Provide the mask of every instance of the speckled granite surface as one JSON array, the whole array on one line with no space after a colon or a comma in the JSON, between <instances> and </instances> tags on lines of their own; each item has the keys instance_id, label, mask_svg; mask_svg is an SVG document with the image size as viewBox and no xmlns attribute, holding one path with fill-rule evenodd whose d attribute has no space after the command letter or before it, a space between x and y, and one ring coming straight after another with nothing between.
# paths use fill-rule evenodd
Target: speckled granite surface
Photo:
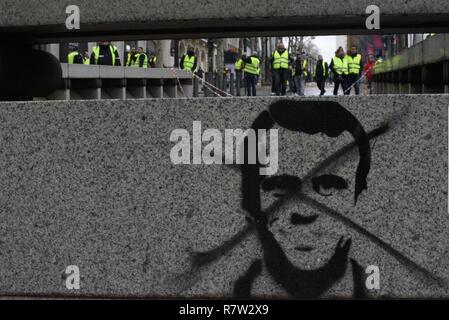
<instances>
[{"instance_id":1,"label":"speckled granite surface","mask_svg":"<svg viewBox=\"0 0 449 320\"><path fill-rule=\"evenodd\" d=\"M256 232L250 232L213 261L207 261L192 268L192 253L217 248L246 227L245 212L241 207L241 173L236 167L195 165L173 166L170 160L171 143L169 139L172 130L179 128L191 130L193 121L201 120L204 128L248 128L260 113L277 100L273 98L248 99L155 100L0 103L0 295L47 295L185 297L232 297L238 279L244 275L253 262L263 257L262 246ZM359 120L367 132L389 122L391 130L371 140L372 160L367 189L354 206L354 177L358 154L353 149L323 168L322 173L336 173L347 178L350 188L333 193L332 197L320 196L304 181L304 193L351 221L344 223L322 209L312 209L300 201L291 201L277 211L279 219L270 226L270 230L292 263L303 270L316 270L330 259L341 236L353 236L349 256L364 269L371 264L380 268L380 291L368 292L371 297L449 297L449 217L447 205L447 170L448 148L447 127L449 95L411 96L344 97L337 100ZM353 140L347 132L336 140L323 135L306 136L280 129L279 172L293 172L303 177L330 155ZM258 297L285 297L289 296L262 264L261 274L253 282L252 295ZM343 275L320 297L353 297L355 284L351 264ZM81 290L75 293L65 288L63 274L67 265L79 265L81 273ZM316 222L296 227L290 223L291 212L317 214ZM297 251L296 246L310 246L311 250ZM360 229L371 233L375 238L368 237Z\"/></svg>"},{"instance_id":2,"label":"speckled granite surface","mask_svg":"<svg viewBox=\"0 0 449 320\"><path fill-rule=\"evenodd\" d=\"M68 5L77 4L81 11L82 23L133 22L148 22L178 20L229 19L253 17L262 18L305 16L324 16L353 15L364 16L366 7L374 3L369 0L355 0L350 2L343 0L325 0L312 2L300 0L265 0L261 1L233 0L218 1L212 0L193 0L171 1L156 0L152 1L140 0L134 0L132 7L126 0L100 0L93 3L87 0L78 0L75 4L72 0L52 1L30 0L26 1L6 0L0 0L0 7L2 14L0 18L0 26L24 26L63 25L66 18L65 9ZM449 3L444 0L419 1L415 0L377 0L375 4L380 7L382 14L398 14L449 13Z\"/></svg>"},{"instance_id":3,"label":"speckled granite surface","mask_svg":"<svg viewBox=\"0 0 449 320\"><path fill-rule=\"evenodd\" d=\"M86 0L80 0L75 3L69 0L57 1L51 1L31 0L27 1L1 0L0 5L2 12L0 19L0 25L6 26L17 25L34 25L61 24L66 20L65 7L75 4L80 8L83 22L87 23L98 22L158 21L215 18L219 19L234 18L256 17L260 18L271 17L338 15L365 15L365 8L374 3L369 0L357 0L349 2L344 0L326 0L313 2L301 0L271 0L255 1L233 0L220 1L210 0L193 0L171 1L156 0L152 1L138 0L134 1L131 7L127 1L121 0L108 1L100 0L93 3ZM449 5L447 1L441 0L420 1L416 0L378 0L375 4L382 8L382 14L405 14L440 13L449 12Z\"/></svg>"}]
</instances>

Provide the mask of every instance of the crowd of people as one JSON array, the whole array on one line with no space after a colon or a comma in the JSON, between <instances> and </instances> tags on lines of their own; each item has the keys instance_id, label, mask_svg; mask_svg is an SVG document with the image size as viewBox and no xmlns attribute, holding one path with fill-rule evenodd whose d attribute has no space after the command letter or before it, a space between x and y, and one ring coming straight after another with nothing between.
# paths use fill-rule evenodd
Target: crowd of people
<instances>
[{"instance_id":1,"label":"crowd of people","mask_svg":"<svg viewBox=\"0 0 449 320\"><path fill-rule=\"evenodd\" d=\"M88 51L81 53L79 49L76 45L70 45L69 47L70 53L68 54L67 61L70 64L100 65L118 66L122 65L121 59L116 46L109 41L99 41L96 46L92 48L92 52L90 56ZM156 56L145 53L143 47L129 47L126 53L126 60L124 66L131 67L150 68L156 66Z\"/></svg>"},{"instance_id":2,"label":"crowd of people","mask_svg":"<svg viewBox=\"0 0 449 320\"><path fill-rule=\"evenodd\" d=\"M347 54L342 47L338 48L330 63L325 62L322 56L319 55L312 75L310 73L309 62L305 52L300 52L295 55L290 54L281 41L277 46L276 50L272 54L269 63L272 73L272 95L277 96L285 96L288 88L293 96L305 96L306 80L313 79L316 83L321 95L326 94L326 81L334 81L334 89L333 94L337 96L341 87L343 95L350 95L353 87L356 95L360 95L360 83L363 77L367 79L369 88L371 88L371 83L373 76L372 69L378 62L373 55L369 55L366 63L363 63L362 55L358 51L357 46L352 46ZM256 85L259 79L260 71L261 59L255 51L251 56L243 55L237 58L235 65L236 77L237 95L240 95L241 82L246 81L246 92L248 96L256 96Z\"/></svg>"},{"instance_id":3,"label":"crowd of people","mask_svg":"<svg viewBox=\"0 0 449 320\"><path fill-rule=\"evenodd\" d=\"M347 54L342 47L338 48L329 64L319 55L312 75L310 74L309 61L305 52L299 52L292 55L287 49L281 41L271 56L269 61L272 77L272 96L285 96L288 88L293 96L305 96L306 80L314 79L322 97L326 92L326 82L331 80L334 84L333 94L338 95L341 87L343 95L350 95L353 87L356 95L360 95L360 83L363 78L367 78L369 90L373 76L372 69L378 62L373 55L369 55L365 64L356 46L351 46ZM258 83L260 78L262 60L256 51L249 55L245 53L235 59L235 82L237 95L241 96L241 88L245 87L247 96L256 96ZM80 53L77 47L71 47L68 56L68 64L75 64L102 65L120 66L121 62L117 47L108 41L100 41L92 50L91 55L87 52ZM130 67L150 68L156 66L156 56L145 53L143 47L127 48L125 66ZM180 60L180 69L198 74L198 61L193 47L189 47Z\"/></svg>"}]
</instances>

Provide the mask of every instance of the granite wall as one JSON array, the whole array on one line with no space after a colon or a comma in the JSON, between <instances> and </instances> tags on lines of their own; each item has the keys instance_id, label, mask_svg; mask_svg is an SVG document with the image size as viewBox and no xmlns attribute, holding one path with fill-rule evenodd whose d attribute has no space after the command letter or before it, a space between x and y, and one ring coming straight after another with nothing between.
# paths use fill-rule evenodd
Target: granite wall
<instances>
[{"instance_id":1,"label":"granite wall","mask_svg":"<svg viewBox=\"0 0 449 320\"><path fill-rule=\"evenodd\" d=\"M279 175L287 173L301 180L299 193L289 196L282 192L273 194L264 183L260 204L268 219L266 224L254 218L253 209L242 208L244 169L235 165L173 165L169 155L175 143L169 140L174 129L192 130L193 121L201 121L203 129L248 129L260 114L271 106L272 114L285 114L283 106L289 104L275 98L145 100L0 103L0 280L0 296L189 297L401 297L449 297L449 231L447 163L448 148L447 127L449 96L445 95L322 98L316 106L329 129L351 124L351 129L340 134L293 132L279 126ZM66 288L66 267L78 265L81 276L81 289L72 291ZM366 188L354 202L356 180L360 181L360 165L371 159ZM379 267L380 290L366 290L367 266ZM308 111L296 120L307 127L314 112L309 101L297 99L294 106ZM337 101L343 108L329 101Z\"/></svg>"},{"instance_id":2,"label":"granite wall","mask_svg":"<svg viewBox=\"0 0 449 320\"><path fill-rule=\"evenodd\" d=\"M380 7L382 33L416 28L416 32L428 32L440 30L448 30L447 21L449 14L449 3L445 0L379 0L374 3L369 0L326 0L318 1L292 0L228 0L224 1L208 0L199 1L193 0L179 0L173 1L155 0L151 1L135 0L131 6L126 0L98 0L93 3L87 0L46 1L44 6L40 0L17 1L13 0L0 0L0 34L5 35L14 33L45 41L51 38L82 38L109 35L120 39L136 36L137 40L147 35L169 38L180 36L185 38L189 35L199 37L206 34L224 37L241 35L248 36L248 31L259 35L291 31L293 35L304 34L331 34L347 32L353 33L367 32L365 25L367 7L374 4ZM65 24L67 18L66 9L70 5L76 5L80 8L81 30L67 30Z\"/></svg>"}]
</instances>

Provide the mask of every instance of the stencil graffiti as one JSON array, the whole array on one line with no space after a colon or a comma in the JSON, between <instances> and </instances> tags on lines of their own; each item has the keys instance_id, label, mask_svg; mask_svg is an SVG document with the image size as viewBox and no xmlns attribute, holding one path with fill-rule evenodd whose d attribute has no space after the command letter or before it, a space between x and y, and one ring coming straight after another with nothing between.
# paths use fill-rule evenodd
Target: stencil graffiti
<instances>
[{"instance_id":1,"label":"stencil graffiti","mask_svg":"<svg viewBox=\"0 0 449 320\"><path fill-rule=\"evenodd\" d=\"M343 276L346 271L352 239L348 237L342 237L335 246L335 251L324 266L313 270L305 270L297 267L291 263L279 242L268 228L269 216L261 206L261 190L276 192L272 198L277 199L300 195L302 190L302 179L294 173L271 177L265 179L256 173L259 165L244 165L242 169L243 183L242 187L243 199L242 205L247 211L255 222L257 233L263 249L263 260L268 273L292 296L298 298L315 298L321 295ZM367 177L370 169L371 153L368 135L355 117L337 103L333 102L316 102L300 103L293 101L281 101L270 106L269 110L262 113L253 124L254 129L270 128L277 124L286 129L310 135L322 133L331 138L337 138L345 131L349 132L356 142L360 158L355 174L355 184L354 201L356 202L363 190L367 189ZM347 188L348 184L344 178L334 175L324 175L312 178L315 191L321 194L320 189L330 190ZM295 225L306 225L313 224L319 216L303 216L298 213L291 213L291 223ZM294 248L299 251L313 251L312 246Z\"/></svg>"},{"instance_id":2,"label":"stencil graffiti","mask_svg":"<svg viewBox=\"0 0 449 320\"><path fill-rule=\"evenodd\" d=\"M335 101L304 101L282 100L271 105L268 110L261 113L250 128L270 130L275 125L300 135L310 136L322 134L332 139L340 139L345 131L351 135L353 142L345 146L317 165L305 175L301 177L295 172L281 172L276 176L267 177L259 175L260 163L240 166L242 177L242 207L247 213L247 224L240 232L213 250L194 253L190 275L227 254L250 234L255 233L262 247L263 253L234 284L234 296L241 298L251 297L251 287L264 269L290 296L297 298L317 298L322 296L340 280L351 265L353 285L353 296L357 298L366 297L364 268L351 256L352 237L343 236L333 244L332 255L322 258L323 264L314 268L296 265L292 261L293 256L312 254L321 243L319 238L313 243L301 244L292 248L281 241L282 237L278 237L273 227L281 217L278 211L287 204L300 204L308 208L314 214L305 214L301 211L289 212L289 221L293 229L297 227L305 228L316 226L321 216L329 217L343 224L351 230L364 237L385 251L416 275L425 281L430 281L444 287L444 281L416 263L371 232L341 213L331 208L303 191L305 185L310 184L318 196L326 198L337 196L340 191L348 189L353 184L353 202L350 206L356 206L360 196L368 189L368 178L371 166L371 151L370 140L380 137L390 129L387 122L370 132L366 132L360 122L348 111ZM358 158L351 175L344 177L329 173L322 174L322 171L343 156L356 149ZM293 231L300 235L300 231Z\"/></svg>"}]
</instances>

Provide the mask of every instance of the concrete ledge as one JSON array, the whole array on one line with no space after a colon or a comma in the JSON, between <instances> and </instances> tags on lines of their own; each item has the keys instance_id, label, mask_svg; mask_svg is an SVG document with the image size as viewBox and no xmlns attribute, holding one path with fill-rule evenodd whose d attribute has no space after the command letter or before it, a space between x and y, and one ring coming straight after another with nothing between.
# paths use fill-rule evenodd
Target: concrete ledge
<instances>
[{"instance_id":1,"label":"concrete ledge","mask_svg":"<svg viewBox=\"0 0 449 320\"><path fill-rule=\"evenodd\" d=\"M67 65L68 69L68 74L66 75L70 78L81 79L96 79L100 78L100 66L86 65L80 65L71 64ZM64 64L60 64L63 65L64 67Z\"/></svg>"},{"instance_id":2,"label":"concrete ledge","mask_svg":"<svg viewBox=\"0 0 449 320\"><path fill-rule=\"evenodd\" d=\"M121 78L125 78L125 71L123 67L107 66L99 66L100 68L100 78L104 78L108 79L109 78L114 79ZM140 69L141 68L136 68L136 69ZM136 70L136 74L138 71Z\"/></svg>"},{"instance_id":3,"label":"concrete ledge","mask_svg":"<svg viewBox=\"0 0 449 320\"><path fill-rule=\"evenodd\" d=\"M445 51L446 44L445 44L448 39L446 34L442 34L438 35L432 36L425 40L425 42L423 45L423 64L430 64L446 60L449 60L449 52Z\"/></svg>"},{"instance_id":4,"label":"concrete ledge","mask_svg":"<svg viewBox=\"0 0 449 320\"><path fill-rule=\"evenodd\" d=\"M137 68L118 66L101 66L93 65L71 64L61 63L61 67L63 71L63 78L71 78L80 79L84 78L89 79L95 78L118 79L126 78L137 79L174 79L177 77L181 79L191 79L192 77L191 73L176 69L174 73L170 68Z\"/></svg>"},{"instance_id":5,"label":"concrete ledge","mask_svg":"<svg viewBox=\"0 0 449 320\"><path fill-rule=\"evenodd\" d=\"M65 7L74 3L67 1L47 1L45 7L37 0L23 2L12 0L1 0L0 34L13 40L15 35L22 34L22 40L49 41L56 39L83 39L104 36L123 38L138 38L147 35L153 37L166 38L168 34L181 37L225 34L241 35L251 33L297 33L310 34L324 32L330 34L350 32L368 32L365 27L366 7L373 4L371 0L355 0L349 4L344 0L326 0L313 2L302 0L267 0L255 1L233 0L220 1L210 0L200 2L193 0L171 1L154 0L149 3L145 0L136 0L131 7L128 1L118 0L114 2L114 8L110 10L110 1L100 0L93 5L90 1L81 0L77 2L81 12L82 28L76 32L66 30L64 23L66 19ZM416 30L448 30L447 21L449 14L449 3L445 0L420 1L416 0L380 0L375 3L381 8L383 33L404 30L411 32L410 27Z\"/></svg>"},{"instance_id":6,"label":"concrete ledge","mask_svg":"<svg viewBox=\"0 0 449 320\"><path fill-rule=\"evenodd\" d=\"M377 74L410 68L419 67L426 65L445 61L449 60L449 35L445 34L436 34L436 35L429 37L425 40L409 48L404 50L400 53L392 58L393 59L386 60L381 64L374 68L374 72Z\"/></svg>"},{"instance_id":7,"label":"concrete ledge","mask_svg":"<svg viewBox=\"0 0 449 320\"><path fill-rule=\"evenodd\" d=\"M260 275L247 272L252 264L270 252L256 232L248 231L247 237L237 236L247 227L246 212L242 207L242 174L236 166L173 165L170 160L171 149L170 134L176 129L192 130L193 121L201 121L203 129L248 129L258 116L278 99L267 98L127 100L20 103L0 103L0 288L0 296L109 297L232 297L243 280L253 276L252 297L291 297L269 272L265 260ZM308 202L295 200L278 209L278 219L271 224L270 231L300 275L325 265L333 254L341 236L352 236L352 244L347 255L359 264L360 269L348 262L339 279L325 277L329 289L321 289L310 296L350 298L354 296L354 286L366 278L365 268L376 265L380 271L380 289L365 293L371 297L394 297L401 298L448 297L449 262L447 258L449 231L447 161L448 153L447 130L449 95L389 96L324 98L318 101L337 101L356 118L367 132L371 132L371 167L367 182L368 188L354 205L354 182L359 153L352 149L342 149L354 140L348 132L334 139L321 134L311 136L279 129L279 173L295 174L302 179L302 191L310 198ZM347 179L348 189L326 191L327 197L318 194L306 175L312 171L317 175L336 174ZM65 271L68 265L80 266L81 290L72 292L65 287ZM292 211L316 218L311 224L291 225ZM308 285L322 288L324 278L307 273ZM207 251L221 247L211 256L194 259L194 253ZM313 246L310 250L295 250L302 246ZM376 130L386 125L390 126L388 131Z\"/></svg>"}]
</instances>

